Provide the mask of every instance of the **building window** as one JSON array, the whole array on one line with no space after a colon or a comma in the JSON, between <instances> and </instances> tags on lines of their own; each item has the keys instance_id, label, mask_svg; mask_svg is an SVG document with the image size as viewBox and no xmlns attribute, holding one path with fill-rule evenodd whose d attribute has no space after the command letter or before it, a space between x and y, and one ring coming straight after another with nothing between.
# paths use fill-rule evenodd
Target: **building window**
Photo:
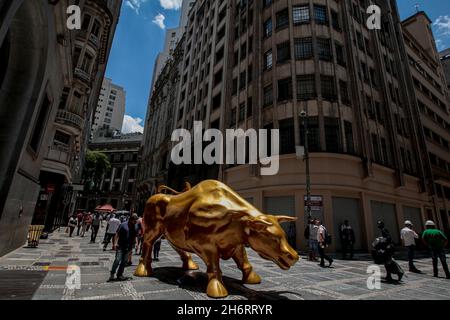
<instances>
[{"instance_id":1,"label":"building window","mask_svg":"<svg viewBox=\"0 0 450 320\"><path fill-rule=\"evenodd\" d=\"M5 78L8 67L8 63L10 55L10 32L8 32L5 37L2 44L0 46L0 61L3 61L0 65L0 90L2 85Z\"/></svg>"},{"instance_id":2,"label":"building window","mask_svg":"<svg viewBox=\"0 0 450 320\"><path fill-rule=\"evenodd\" d=\"M279 29L285 28L288 27L289 23L289 14L288 9L286 9L281 11L276 14L276 28Z\"/></svg>"},{"instance_id":3,"label":"building window","mask_svg":"<svg viewBox=\"0 0 450 320\"><path fill-rule=\"evenodd\" d=\"M292 118L291 119L287 119L279 121L280 139L280 154L290 154L295 153L295 139L294 122Z\"/></svg>"},{"instance_id":4,"label":"building window","mask_svg":"<svg viewBox=\"0 0 450 320\"><path fill-rule=\"evenodd\" d=\"M272 0L263 0L263 7L266 8L272 5Z\"/></svg>"},{"instance_id":5,"label":"building window","mask_svg":"<svg viewBox=\"0 0 450 320\"><path fill-rule=\"evenodd\" d=\"M271 85L264 87L264 98L263 96L264 107L266 107L272 105L273 105L273 89L272 85Z\"/></svg>"},{"instance_id":6,"label":"building window","mask_svg":"<svg viewBox=\"0 0 450 320\"><path fill-rule=\"evenodd\" d=\"M315 22L318 24L326 24L328 23L328 19L327 10L326 6L324 6L314 5L314 14Z\"/></svg>"},{"instance_id":7,"label":"building window","mask_svg":"<svg viewBox=\"0 0 450 320\"><path fill-rule=\"evenodd\" d=\"M340 141L339 119L335 118L324 117L324 121L325 127L326 150L328 152L336 153L341 152Z\"/></svg>"},{"instance_id":8,"label":"building window","mask_svg":"<svg viewBox=\"0 0 450 320\"><path fill-rule=\"evenodd\" d=\"M297 99L300 100L308 100L316 98L317 94L316 95L315 76L313 75L304 75L302 76L298 76L297 79Z\"/></svg>"},{"instance_id":9,"label":"building window","mask_svg":"<svg viewBox=\"0 0 450 320\"><path fill-rule=\"evenodd\" d=\"M237 112L235 107L234 109L232 109L230 122L230 126L234 126L236 123L236 118Z\"/></svg>"},{"instance_id":10,"label":"building window","mask_svg":"<svg viewBox=\"0 0 450 320\"><path fill-rule=\"evenodd\" d=\"M292 99L292 79L290 78L284 78L286 79L279 80L278 83L278 101L284 101Z\"/></svg>"},{"instance_id":11,"label":"building window","mask_svg":"<svg viewBox=\"0 0 450 320\"><path fill-rule=\"evenodd\" d=\"M270 37L272 34L273 27L272 24L272 19L270 18L264 22L264 33L265 37Z\"/></svg>"},{"instance_id":12,"label":"building window","mask_svg":"<svg viewBox=\"0 0 450 320\"><path fill-rule=\"evenodd\" d=\"M341 30L339 18L339 14L336 11L332 10L331 11L331 15L332 25L335 30L340 32Z\"/></svg>"},{"instance_id":13,"label":"building window","mask_svg":"<svg viewBox=\"0 0 450 320\"><path fill-rule=\"evenodd\" d=\"M310 15L309 6L307 5L303 6L297 6L293 7L293 21L294 25L297 25L310 22Z\"/></svg>"},{"instance_id":14,"label":"building window","mask_svg":"<svg viewBox=\"0 0 450 320\"><path fill-rule=\"evenodd\" d=\"M301 38L295 39L294 43L294 47L295 59L300 60L313 58L313 51L312 38L308 37L309 38Z\"/></svg>"},{"instance_id":15,"label":"building window","mask_svg":"<svg viewBox=\"0 0 450 320\"><path fill-rule=\"evenodd\" d=\"M343 46L337 43L335 43L336 55L336 59L338 64L344 67L346 67L346 60L344 54L344 50Z\"/></svg>"},{"instance_id":16,"label":"building window","mask_svg":"<svg viewBox=\"0 0 450 320\"><path fill-rule=\"evenodd\" d=\"M283 63L289 60L290 60L291 56L290 49L290 42L288 41L277 45L277 62L279 63Z\"/></svg>"},{"instance_id":17,"label":"building window","mask_svg":"<svg viewBox=\"0 0 450 320\"><path fill-rule=\"evenodd\" d=\"M376 134L371 134L372 145L373 149L373 156L374 161L378 163L382 163L381 155L380 150L379 144L378 142L378 138Z\"/></svg>"},{"instance_id":18,"label":"building window","mask_svg":"<svg viewBox=\"0 0 450 320\"><path fill-rule=\"evenodd\" d=\"M273 61L272 50L269 50L269 51L265 53L264 58L264 64L265 70L267 70L271 69L273 65Z\"/></svg>"},{"instance_id":19,"label":"building window","mask_svg":"<svg viewBox=\"0 0 450 320\"><path fill-rule=\"evenodd\" d=\"M346 143L347 153L352 154L354 154L355 153L354 146L353 134L352 123L347 121L344 121L344 130Z\"/></svg>"},{"instance_id":20,"label":"building window","mask_svg":"<svg viewBox=\"0 0 450 320\"><path fill-rule=\"evenodd\" d=\"M321 60L330 61L332 57L331 48L331 44L329 39L318 38L317 41L317 46L319 58Z\"/></svg>"},{"instance_id":21,"label":"building window","mask_svg":"<svg viewBox=\"0 0 450 320\"><path fill-rule=\"evenodd\" d=\"M322 98L326 100L335 101L336 99L336 95L334 82L334 78L330 76L321 76L321 84L322 94Z\"/></svg>"},{"instance_id":22,"label":"building window","mask_svg":"<svg viewBox=\"0 0 450 320\"><path fill-rule=\"evenodd\" d=\"M348 88L348 85L346 81L340 80L339 83L341 98L341 102L347 105L351 104L350 103L350 100Z\"/></svg>"},{"instance_id":23,"label":"building window","mask_svg":"<svg viewBox=\"0 0 450 320\"><path fill-rule=\"evenodd\" d=\"M310 152L318 152L321 150L320 143L320 137L319 124L318 117L309 117L307 121L308 121L308 147ZM305 127L303 124L304 119L300 118L300 123L302 124L300 127L300 139L301 145L305 145L305 139L304 141L305 133Z\"/></svg>"},{"instance_id":24,"label":"building window","mask_svg":"<svg viewBox=\"0 0 450 320\"><path fill-rule=\"evenodd\" d=\"M47 121L49 111L51 107L51 102L48 97L47 94L45 94L42 102L39 111L33 132L30 142L30 146L32 150L36 153L37 153L41 142L42 137L44 133Z\"/></svg>"},{"instance_id":25,"label":"building window","mask_svg":"<svg viewBox=\"0 0 450 320\"><path fill-rule=\"evenodd\" d=\"M241 103L243 104L240 104L239 109L239 122L241 122L245 120L245 103Z\"/></svg>"},{"instance_id":26,"label":"building window","mask_svg":"<svg viewBox=\"0 0 450 320\"><path fill-rule=\"evenodd\" d=\"M65 133L58 130L56 130L54 138L54 144L59 145L69 146L70 144L71 136Z\"/></svg>"}]
</instances>

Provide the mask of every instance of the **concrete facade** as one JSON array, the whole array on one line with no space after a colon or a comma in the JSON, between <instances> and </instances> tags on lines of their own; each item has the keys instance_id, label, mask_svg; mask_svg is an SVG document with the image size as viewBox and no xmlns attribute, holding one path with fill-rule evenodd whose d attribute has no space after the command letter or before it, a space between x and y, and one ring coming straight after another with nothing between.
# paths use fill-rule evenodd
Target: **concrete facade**
<instances>
[{"instance_id":1,"label":"concrete facade","mask_svg":"<svg viewBox=\"0 0 450 320\"><path fill-rule=\"evenodd\" d=\"M96 194L85 194L79 198L77 206L80 209L93 210L97 205L110 204L115 208L119 210L136 211L136 184L138 165L138 155L141 143L144 135L137 133L127 134L117 135L112 138L102 137L98 137L91 142L89 146L90 150L102 152L108 156L111 164L111 170L105 174L100 185L100 191Z\"/></svg>"},{"instance_id":2,"label":"concrete facade","mask_svg":"<svg viewBox=\"0 0 450 320\"><path fill-rule=\"evenodd\" d=\"M413 220L420 232L426 219L433 219L444 229L449 216L441 213L435 189L436 170L427 152L431 147L425 138L413 80L408 62L404 35L414 29L428 28L425 24L406 23L402 26L395 0L379 2L383 15L382 31L367 30L366 1L299 1L295 0L265 1L219 1L205 0L196 2L190 14L183 46L184 54L178 92L173 128L193 129L193 121L202 121L204 128L215 128L224 131L230 128L280 129L280 172L274 176L262 176L258 165L224 166L170 166L164 182L175 188L181 188L184 180L194 183L207 178L217 178L228 184L263 211L296 216L298 221L285 228L291 242L298 248L304 248L306 178L304 160L296 155L296 147L304 145L304 119L300 117L302 110L307 113L311 162L312 193L319 202L312 215L323 220L334 239L332 249L340 249L338 226L347 218L357 231L357 249L368 250L377 234L376 223L381 218L399 243L399 232L405 219ZM159 181L166 157L145 164L146 172L141 171L144 181ZM441 107L448 108L447 89L441 86ZM423 50L434 50L431 33ZM161 132L166 123L161 123L152 131ZM432 55L432 63L438 63L438 56ZM436 83L442 84L441 76L435 76ZM154 191L154 185L146 188Z\"/></svg>"},{"instance_id":3,"label":"concrete facade","mask_svg":"<svg viewBox=\"0 0 450 320\"><path fill-rule=\"evenodd\" d=\"M450 48L445 50L440 53L442 66L444 70L445 77L446 79L447 85L450 89Z\"/></svg>"},{"instance_id":4,"label":"concrete facade","mask_svg":"<svg viewBox=\"0 0 450 320\"><path fill-rule=\"evenodd\" d=\"M80 179L86 139L89 135L90 121L93 108L93 101L97 102L100 89L98 80L102 79L122 1L95 1L87 0L77 1L82 11L84 21L82 30L70 31L66 26L68 6L76 1L59 1L53 4L45 0L1 1L0 3L0 55L2 64L0 71L0 150L2 157L0 164L0 256L24 244L30 223L46 224L47 229L52 229L55 221L61 220L73 201L73 183Z\"/></svg>"},{"instance_id":5,"label":"concrete facade","mask_svg":"<svg viewBox=\"0 0 450 320\"><path fill-rule=\"evenodd\" d=\"M126 98L126 93L123 87L114 84L111 79L105 78L103 82L99 99L94 118L94 123L92 127L92 134L94 135L97 130L102 128L114 131L121 131L123 124L125 112Z\"/></svg>"}]
</instances>

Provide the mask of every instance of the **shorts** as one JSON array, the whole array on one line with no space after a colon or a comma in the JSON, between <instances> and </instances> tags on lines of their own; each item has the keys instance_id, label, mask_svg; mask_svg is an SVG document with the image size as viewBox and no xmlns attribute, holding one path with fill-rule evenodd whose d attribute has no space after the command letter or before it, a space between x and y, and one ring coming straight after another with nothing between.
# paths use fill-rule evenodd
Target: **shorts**
<instances>
[{"instance_id":1,"label":"shorts","mask_svg":"<svg viewBox=\"0 0 450 320\"><path fill-rule=\"evenodd\" d=\"M309 242L309 247L312 252L318 253L319 246L319 242L316 240L314 240L310 239Z\"/></svg>"}]
</instances>

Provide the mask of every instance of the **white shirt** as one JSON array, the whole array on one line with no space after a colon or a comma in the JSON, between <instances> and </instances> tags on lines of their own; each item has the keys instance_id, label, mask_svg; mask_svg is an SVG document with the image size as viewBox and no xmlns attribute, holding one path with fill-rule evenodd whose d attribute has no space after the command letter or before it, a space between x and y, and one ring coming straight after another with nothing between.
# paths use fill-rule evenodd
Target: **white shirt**
<instances>
[{"instance_id":1,"label":"white shirt","mask_svg":"<svg viewBox=\"0 0 450 320\"><path fill-rule=\"evenodd\" d=\"M324 242L325 240L325 234L326 230L324 226L322 225L318 227L317 237L317 241L322 242L322 238Z\"/></svg>"},{"instance_id":2,"label":"white shirt","mask_svg":"<svg viewBox=\"0 0 450 320\"><path fill-rule=\"evenodd\" d=\"M419 237L417 233L413 230L407 227L406 227L401 230L401 238L404 242L405 247L412 246L410 245L415 245L415 239L418 239Z\"/></svg>"},{"instance_id":3,"label":"white shirt","mask_svg":"<svg viewBox=\"0 0 450 320\"><path fill-rule=\"evenodd\" d=\"M107 233L110 234L115 234L117 231L121 223L121 221L119 219L115 218L111 218L108 222L108 226Z\"/></svg>"}]
</instances>

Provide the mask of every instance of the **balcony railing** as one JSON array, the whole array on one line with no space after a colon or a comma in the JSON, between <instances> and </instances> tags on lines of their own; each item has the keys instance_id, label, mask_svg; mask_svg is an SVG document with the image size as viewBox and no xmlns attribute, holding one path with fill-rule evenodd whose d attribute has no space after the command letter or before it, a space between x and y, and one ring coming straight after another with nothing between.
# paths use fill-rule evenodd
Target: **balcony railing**
<instances>
[{"instance_id":1,"label":"balcony railing","mask_svg":"<svg viewBox=\"0 0 450 320\"><path fill-rule=\"evenodd\" d=\"M91 79L90 75L86 72L83 70L79 68L75 68L75 76L79 77L82 80L89 84Z\"/></svg>"},{"instance_id":2,"label":"balcony railing","mask_svg":"<svg viewBox=\"0 0 450 320\"><path fill-rule=\"evenodd\" d=\"M68 111L64 110L58 110L57 114L56 119L57 122L67 124L72 126L80 130L84 129L83 128L83 122L84 122L83 118L78 115Z\"/></svg>"}]
</instances>

